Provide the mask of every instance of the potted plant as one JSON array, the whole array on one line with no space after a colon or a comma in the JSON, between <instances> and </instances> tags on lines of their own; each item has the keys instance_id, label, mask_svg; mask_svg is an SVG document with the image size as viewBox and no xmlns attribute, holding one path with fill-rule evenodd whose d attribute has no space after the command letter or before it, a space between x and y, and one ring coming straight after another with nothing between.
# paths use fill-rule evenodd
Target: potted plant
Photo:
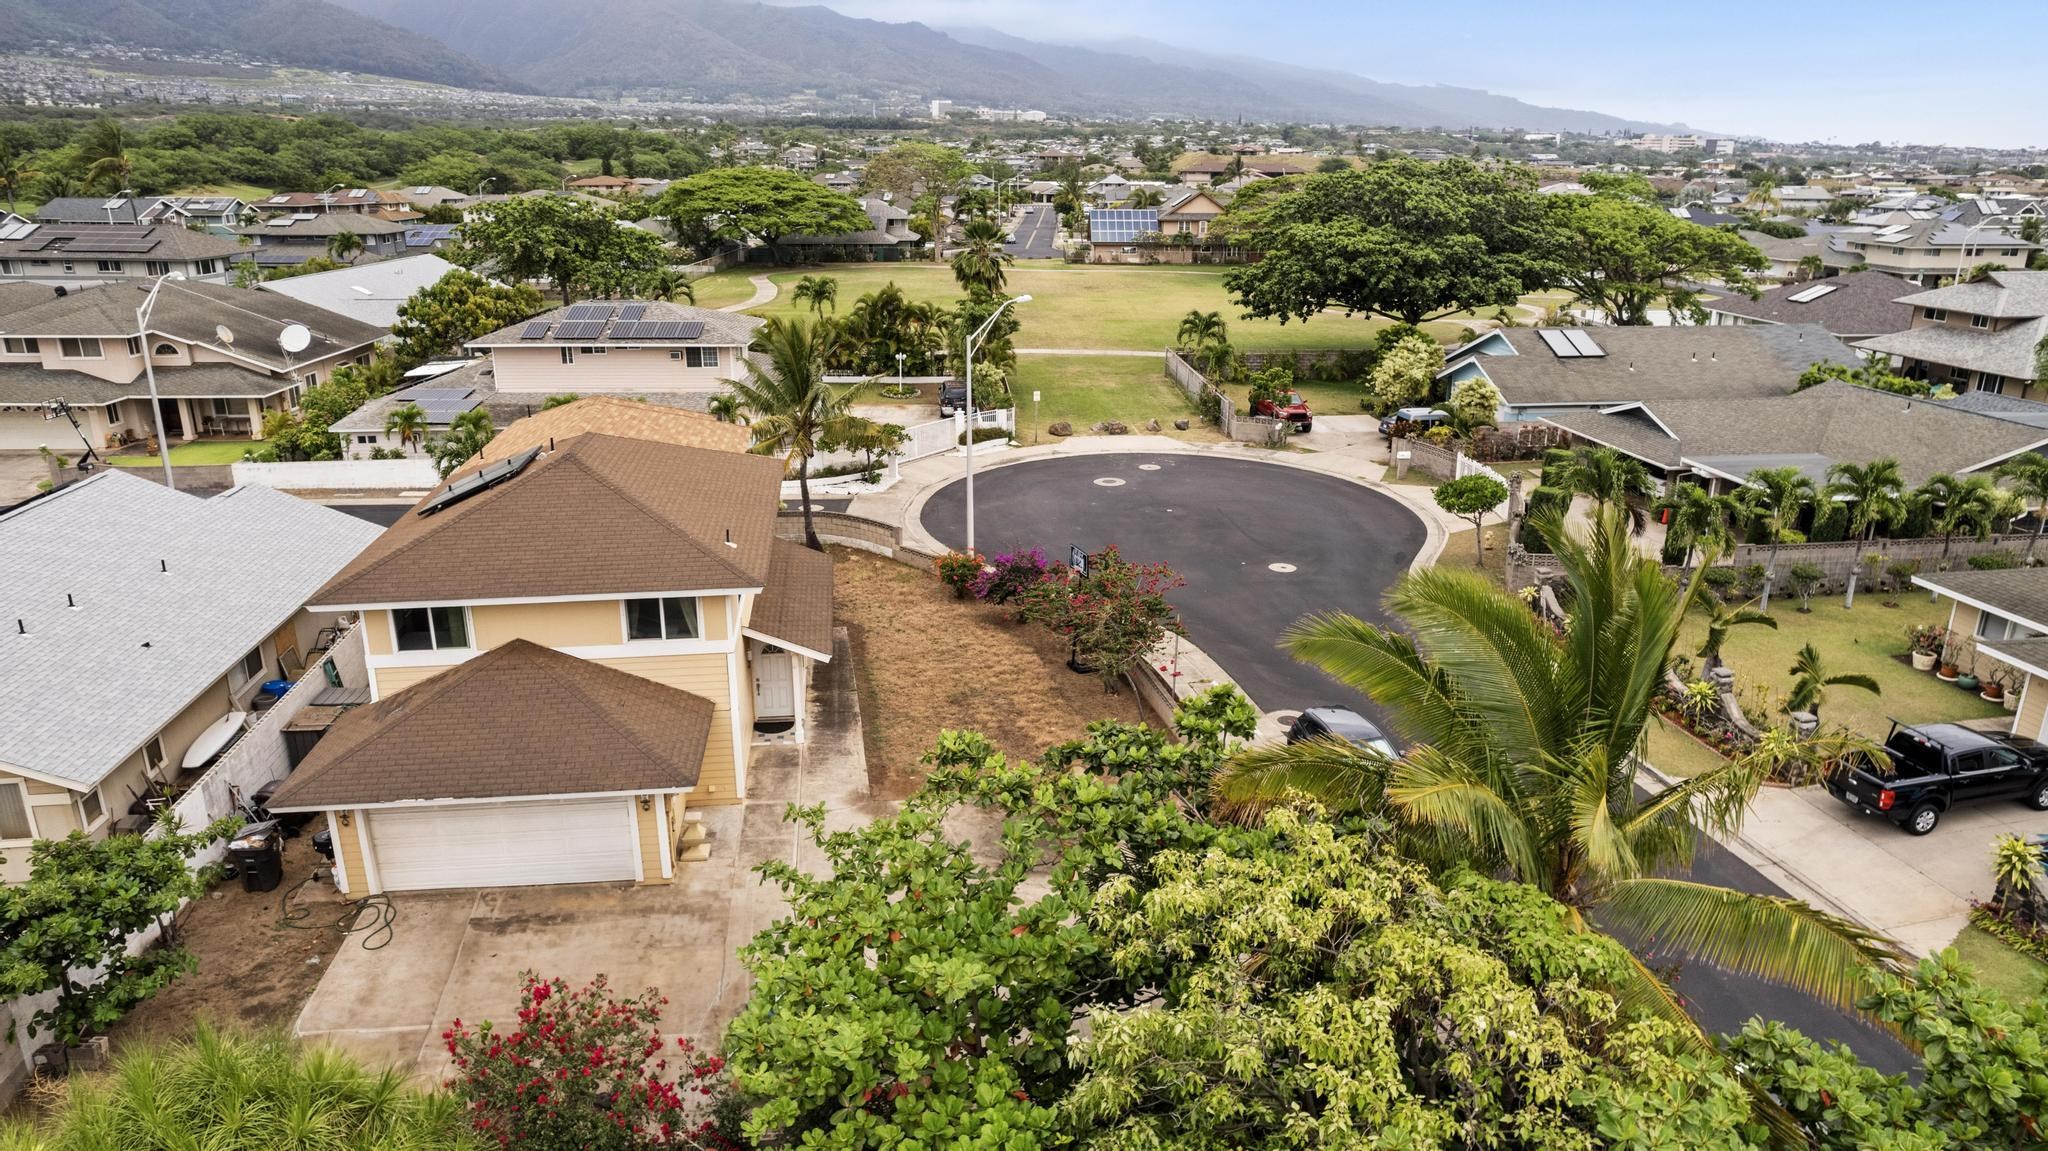
<instances>
[{"instance_id":1,"label":"potted plant","mask_svg":"<svg viewBox=\"0 0 2048 1151\"><path fill-rule=\"evenodd\" d=\"M2001 668L1988 673L1982 678L1980 696L1988 702L2003 703L2007 685L2007 672Z\"/></svg>"},{"instance_id":2,"label":"potted plant","mask_svg":"<svg viewBox=\"0 0 2048 1151\"><path fill-rule=\"evenodd\" d=\"M1937 678L1947 682L1956 682L1958 678L1958 666L1951 660L1944 658L1938 665L1935 673Z\"/></svg>"},{"instance_id":3,"label":"potted plant","mask_svg":"<svg viewBox=\"0 0 2048 1151\"><path fill-rule=\"evenodd\" d=\"M1941 645L1943 629L1932 625L1917 625L1906 628L1909 641L1911 664L1916 671L1928 671L1935 667Z\"/></svg>"},{"instance_id":4,"label":"potted plant","mask_svg":"<svg viewBox=\"0 0 2048 1151\"><path fill-rule=\"evenodd\" d=\"M1970 691L1979 691L1982 682L1973 672L1965 671L1958 674L1955 680L1958 687Z\"/></svg>"}]
</instances>

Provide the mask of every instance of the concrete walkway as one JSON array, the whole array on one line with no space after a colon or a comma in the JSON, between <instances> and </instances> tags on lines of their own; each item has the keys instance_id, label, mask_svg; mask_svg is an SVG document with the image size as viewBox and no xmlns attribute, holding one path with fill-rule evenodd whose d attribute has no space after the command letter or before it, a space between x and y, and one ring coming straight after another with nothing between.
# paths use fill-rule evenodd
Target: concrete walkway
<instances>
[{"instance_id":1,"label":"concrete walkway","mask_svg":"<svg viewBox=\"0 0 2048 1151\"><path fill-rule=\"evenodd\" d=\"M774 300L779 293L779 288L769 275L757 274L749 277L749 282L754 286L754 292L750 299L716 309L725 312L741 312L768 304Z\"/></svg>"}]
</instances>

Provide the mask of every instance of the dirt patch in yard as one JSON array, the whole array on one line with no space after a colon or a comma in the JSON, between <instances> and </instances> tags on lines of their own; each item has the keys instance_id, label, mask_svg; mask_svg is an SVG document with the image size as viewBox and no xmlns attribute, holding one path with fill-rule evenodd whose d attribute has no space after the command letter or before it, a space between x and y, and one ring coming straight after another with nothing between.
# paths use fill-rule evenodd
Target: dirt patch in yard
<instances>
[{"instance_id":1,"label":"dirt patch in yard","mask_svg":"<svg viewBox=\"0 0 2048 1151\"><path fill-rule=\"evenodd\" d=\"M342 938L335 929L290 929L280 924L280 898L323 861L311 848L311 836L318 823L286 842L283 883L276 891L248 893L239 878L223 881L184 909L178 921L181 942L197 958L198 967L128 1013L109 1033L114 1046L187 1037L199 1017L250 1029L289 1028L326 969ZM310 911L306 924L332 923L346 907L329 884L310 883L294 896L292 906Z\"/></svg>"},{"instance_id":2,"label":"dirt patch in yard","mask_svg":"<svg viewBox=\"0 0 2048 1151\"><path fill-rule=\"evenodd\" d=\"M1135 719L1136 705L1128 686L1115 696L1105 695L1096 677L1074 673L1065 668L1066 647L1043 628L1009 623L997 609L958 600L929 573L866 552L835 549L836 615L849 630L858 676L870 790L879 798L900 799L912 793L928 772L920 759L944 729L979 730L1012 757L1036 757L1047 745L1081 736L1090 721L1104 718Z\"/></svg>"}]
</instances>

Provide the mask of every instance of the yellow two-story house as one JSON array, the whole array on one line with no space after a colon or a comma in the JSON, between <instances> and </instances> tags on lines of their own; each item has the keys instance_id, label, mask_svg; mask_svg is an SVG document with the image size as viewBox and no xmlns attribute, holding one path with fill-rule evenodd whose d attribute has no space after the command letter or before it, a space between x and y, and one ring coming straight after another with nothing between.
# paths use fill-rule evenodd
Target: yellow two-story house
<instances>
[{"instance_id":1,"label":"yellow two-story house","mask_svg":"<svg viewBox=\"0 0 2048 1151\"><path fill-rule=\"evenodd\" d=\"M684 803L727 804L744 799L757 732L773 731L801 739L810 667L832 657L830 557L775 537L783 461L744 453L745 431L694 412L598 397L552 409L514 424L481 456L422 501L312 598L321 609L360 612L374 703L344 715L271 801L271 810L325 812L334 838L338 886L353 894L410 889L668 879L688 839Z\"/></svg>"}]
</instances>

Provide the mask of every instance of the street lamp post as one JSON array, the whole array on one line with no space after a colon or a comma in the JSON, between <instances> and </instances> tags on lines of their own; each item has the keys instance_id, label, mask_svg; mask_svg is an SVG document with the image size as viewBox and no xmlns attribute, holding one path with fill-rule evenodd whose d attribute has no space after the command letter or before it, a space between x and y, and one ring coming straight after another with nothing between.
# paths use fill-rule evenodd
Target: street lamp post
<instances>
[{"instance_id":1,"label":"street lamp post","mask_svg":"<svg viewBox=\"0 0 2048 1151\"><path fill-rule=\"evenodd\" d=\"M484 193L484 189L489 185L496 182L496 177L489 177L482 180L478 183L476 192L474 198L479 200Z\"/></svg>"},{"instance_id":2,"label":"street lamp post","mask_svg":"<svg viewBox=\"0 0 2048 1151\"><path fill-rule=\"evenodd\" d=\"M166 487L175 490L172 466L169 459L170 446L168 442L162 415L161 402L154 374L147 328L148 317L165 282L185 279L183 272L172 271L158 277L136 312L136 319L143 363L151 402L151 410Z\"/></svg>"},{"instance_id":3,"label":"street lamp post","mask_svg":"<svg viewBox=\"0 0 2048 1151\"><path fill-rule=\"evenodd\" d=\"M1958 285L1964 283L1965 267L1970 251L1970 240L1979 230L2000 222L1995 216L1980 221L1966 230L1958 255L1957 272L1953 282Z\"/></svg>"},{"instance_id":4,"label":"street lamp post","mask_svg":"<svg viewBox=\"0 0 2048 1151\"><path fill-rule=\"evenodd\" d=\"M1027 293L1003 301L985 322L966 339L964 349L966 361L965 380L965 400L966 424L965 437L966 503L966 550L972 554L975 547L975 523L973 455L975 439L973 375L975 345L990 329L1003 312L1013 304L1030 302L1032 297Z\"/></svg>"}]
</instances>

